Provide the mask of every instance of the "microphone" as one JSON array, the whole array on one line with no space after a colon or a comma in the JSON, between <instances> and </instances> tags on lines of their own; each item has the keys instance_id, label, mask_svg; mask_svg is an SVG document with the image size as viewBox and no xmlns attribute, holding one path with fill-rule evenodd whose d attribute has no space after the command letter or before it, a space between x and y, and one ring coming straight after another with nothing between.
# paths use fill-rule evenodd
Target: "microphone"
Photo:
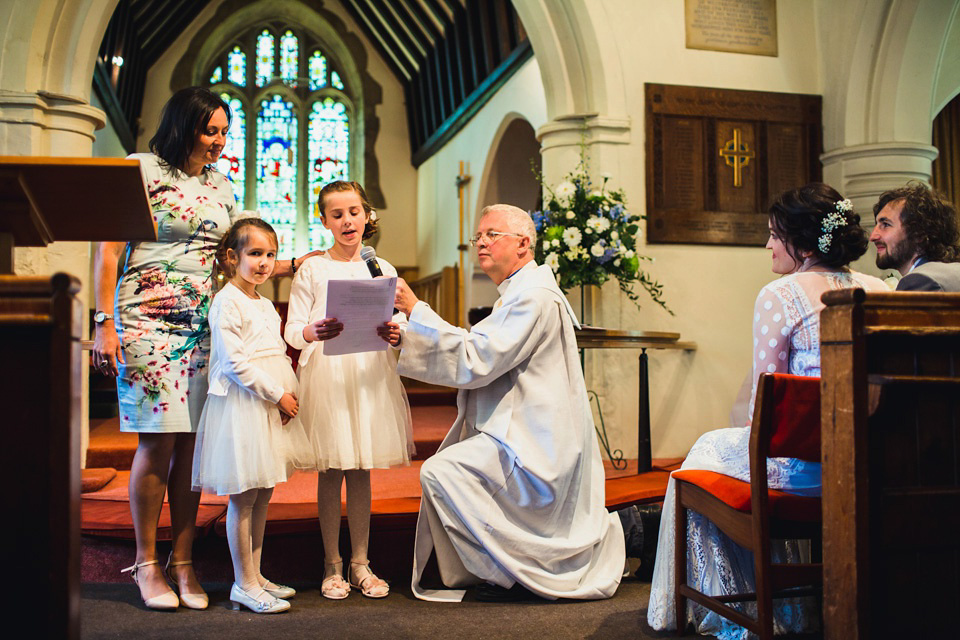
<instances>
[{"instance_id":1,"label":"microphone","mask_svg":"<svg viewBox=\"0 0 960 640\"><path fill-rule=\"evenodd\" d=\"M364 246L360 252L360 257L365 263L372 277L378 277L383 275L382 271L376 259L376 253L374 247Z\"/></svg>"},{"instance_id":2,"label":"microphone","mask_svg":"<svg viewBox=\"0 0 960 640\"><path fill-rule=\"evenodd\" d=\"M372 277L376 278L383 275L382 271L376 259L376 253L374 247L364 246L360 252L360 257L365 263ZM394 314L399 312L397 308L394 308Z\"/></svg>"}]
</instances>

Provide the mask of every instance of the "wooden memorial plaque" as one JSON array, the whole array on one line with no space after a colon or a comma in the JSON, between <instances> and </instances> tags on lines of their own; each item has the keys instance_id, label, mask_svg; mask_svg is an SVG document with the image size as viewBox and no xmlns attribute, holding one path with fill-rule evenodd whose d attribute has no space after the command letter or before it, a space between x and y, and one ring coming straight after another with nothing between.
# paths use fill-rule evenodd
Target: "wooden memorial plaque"
<instances>
[{"instance_id":1,"label":"wooden memorial plaque","mask_svg":"<svg viewBox=\"0 0 960 640\"><path fill-rule=\"evenodd\" d=\"M646 84L647 241L653 243L679 243L763 246L768 236L766 211L772 198L784 190L821 179L821 96Z\"/></svg>"}]
</instances>

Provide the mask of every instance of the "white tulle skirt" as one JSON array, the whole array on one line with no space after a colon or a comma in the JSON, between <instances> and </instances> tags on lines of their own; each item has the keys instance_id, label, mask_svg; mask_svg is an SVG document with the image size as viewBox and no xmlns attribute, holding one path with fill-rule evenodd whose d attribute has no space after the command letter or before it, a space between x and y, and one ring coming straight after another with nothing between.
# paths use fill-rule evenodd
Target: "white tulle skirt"
<instances>
[{"instance_id":1,"label":"white tulle skirt","mask_svg":"<svg viewBox=\"0 0 960 640\"><path fill-rule=\"evenodd\" d=\"M292 420L283 426L278 407L235 384L231 384L225 396L208 395L199 422L193 462L192 483L194 490L212 492L222 495L232 495L256 488L269 488L287 480L294 469L292 463L291 442L296 439L291 430L296 428ZM255 359L251 362L279 381L287 392L297 393L298 383L287 356L275 355Z\"/></svg>"},{"instance_id":2,"label":"white tulle skirt","mask_svg":"<svg viewBox=\"0 0 960 640\"><path fill-rule=\"evenodd\" d=\"M299 370L300 386L300 412L294 422L291 460L297 468L324 471L328 469L368 469L407 465L415 451L410 410L406 394L396 370L396 359L391 351L371 352L325 357L318 348Z\"/></svg>"}]
</instances>

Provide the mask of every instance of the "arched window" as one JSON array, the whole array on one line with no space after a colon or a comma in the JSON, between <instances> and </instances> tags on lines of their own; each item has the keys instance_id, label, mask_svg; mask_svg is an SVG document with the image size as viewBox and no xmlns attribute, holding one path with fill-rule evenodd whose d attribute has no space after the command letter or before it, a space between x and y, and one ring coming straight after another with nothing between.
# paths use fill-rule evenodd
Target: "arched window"
<instances>
[{"instance_id":1,"label":"arched window","mask_svg":"<svg viewBox=\"0 0 960 640\"><path fill-rule=\"evenodd\" d=\"M350 168L353 129L356 119L353 103L335 61L331 60L323 44L309 34L285 24L269 23L231 41L204 71L211 89L223 96L232 109L233 117L225 150L217 167L232 180L239 208L260 210L262 217L276 228L280 242L279 258L288 258L308 250L329 248L333 242L332 236L323 226L314 208L317 190L329 181L353 179Z\"/></svg>"}]
</instances>

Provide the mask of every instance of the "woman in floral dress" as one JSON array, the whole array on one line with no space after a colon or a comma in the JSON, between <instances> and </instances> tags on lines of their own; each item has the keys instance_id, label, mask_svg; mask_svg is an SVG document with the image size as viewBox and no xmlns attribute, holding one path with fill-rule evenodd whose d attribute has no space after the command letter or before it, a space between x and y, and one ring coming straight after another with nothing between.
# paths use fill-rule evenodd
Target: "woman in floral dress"
<instances>
[{"instance_id":1,"label":"woman in floral dress","mask_svg":"<svg viewBox=\"0 0 960 640\"><path fill-rule=\"evenodd\" d=\"M201 494L191 491L191 472L196 428L207 393L207 364L211 347L207 316L211 296L215 246L239 213L229 180L212 167L222 152L231 114L225 101L206 89L193 87L176 92L164 107L156 135L150 141L151 154L133 154L140 162L157 230L158 242L104 242L99 245L95 261L97 307L94 364L105 374L117 376L121 430L139 433L139 443L131 468L129 493L137 546L136 563L128 569L140 588L141 596L149 608L174 609L180 604L192 608L206 608L208 600L195 575L191 563L195 521ZM156 551L156 531L165 492L169 492L173 547L164 571L159 566ZM274 275L289 275L300 260L278 262ZM180 598L171 591L167 578L178 588ZM124 268L118 279L118 261L124 257Z\"/></svg>"}]
</instances>

